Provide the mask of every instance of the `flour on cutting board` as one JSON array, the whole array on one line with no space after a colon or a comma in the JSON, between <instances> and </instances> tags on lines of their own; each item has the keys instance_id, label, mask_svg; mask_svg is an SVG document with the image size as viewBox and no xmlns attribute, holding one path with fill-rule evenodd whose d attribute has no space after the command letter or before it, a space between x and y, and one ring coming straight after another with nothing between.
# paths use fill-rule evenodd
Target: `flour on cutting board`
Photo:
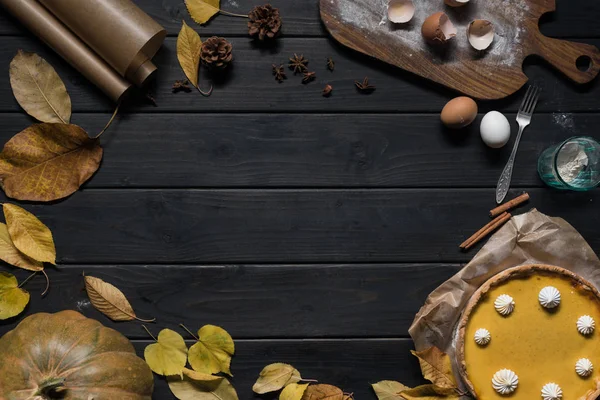
<instances>
[{"instance_id":1,"label":"flour on cutting board","mask_svg":"<svg viewBox=\"0 0 600 400\"><path fill-rule=\"evenodd\" d=\"M484 8L476 3L458 8L452 8L444 6L441 0L427 0L415 3L416 11L412 21L404 25L391 23L387 17L387 8L388 0L355 0L331 2L337 5L341 23L353 25L362 29L365 37L375 40L382 35L393 37L405 46L416 52L426 52L435 63L448 63L461 60L467 57L474 58L481 57L481 62L501 66L512 66L521 55L521 43L523 36L523 28L514 25L524 19L529 9L527 0L487 0ZM421 25L428 16L439 11L445 11L458 30L458 34L451 45L454 46L452 58L441 61L423 39L421 33ZM469 45L466 33L468 25L474 19L483 19L490 20L494 25L496 35L493 45L486 53L478 55ZM502 10L502 14L498 15L498 10Z\"/></svg>"}]
</instances>

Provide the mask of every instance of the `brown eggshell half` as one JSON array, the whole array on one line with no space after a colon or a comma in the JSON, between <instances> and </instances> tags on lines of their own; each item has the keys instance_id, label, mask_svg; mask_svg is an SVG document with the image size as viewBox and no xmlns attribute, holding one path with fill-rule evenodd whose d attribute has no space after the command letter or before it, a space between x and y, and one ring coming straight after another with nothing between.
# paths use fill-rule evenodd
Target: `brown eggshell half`
<instances>
[{"instance_id":1,"label":"brown eggshell half","mask_svg":"<svg viewBox=\"0 0 600 400\"><path fill-rule=\"evenodd\" d=\"M443 44L454 37L458 32L446 14L442 12L438 12L429 16L424 22L422 26L422 35L427 42L431 44Z\"/></svg>"},{"instance_id":2,"label":"brown eggshell half","mask_svg":"<svg viewBox=\"0 0 600 400\"><path fill-rule=\"evenodd\" d=\"M463 128L471 124L477 116L478 111L478 107L475 101L468 97L461 96L450 100L444 107L441 113L441 120L444 125L452 129L458 129Z\"/></svg>"}]
</instances>

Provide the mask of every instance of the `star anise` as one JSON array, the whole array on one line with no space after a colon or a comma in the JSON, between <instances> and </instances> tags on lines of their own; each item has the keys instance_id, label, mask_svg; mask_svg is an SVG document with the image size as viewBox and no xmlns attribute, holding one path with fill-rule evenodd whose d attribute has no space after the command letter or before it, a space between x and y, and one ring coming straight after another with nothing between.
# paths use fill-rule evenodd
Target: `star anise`
<instances>
[{"instance_id":1,"label":"star anise","mask_svg":"<svg viewBox=\"0 0 600 400\"><path fill-rule=\"evenodd\" d=\"M327 60L327 67L330 71L334 71L335 67L335 63L331 57L330 56Z\"/></svg>"},{"instance_id":2,"label":"star anise","mask_svg":"<svg viewBox=\"0 0 600 400\"><path fill-rule=\"evenodd\" d=\"M308 83L312 81L316 78L316 73L314 72L304 72L302 82L304 83Z\"/></svg>"},{"instance_id":3,"label":"star anise","mask_svg":"<svg viewBox=\"0 0 600 400\"><path fill-rule=\"evenodd\" d=\"M325 97L329 97L331 95L333 88L330 84L327 84L324 88L322 94Z\"/></svg>"},{"instance_id":4,"label":"star anise","mask_svg":"<svg viewBox=\"0 0 600 400\"><path fill-rule=\"evenodd\" d=\"M276 64L272 64L273 74L274 75L276 80L281 83L285 79L287 79L286 74L284 70L284 66L282 64L278 66Z\"/></svg>"},{"instance_id":5,"label":"star anise","mask_svg":"<svg viewBox=\"0 0 600 400\"><path fill-rule=\"evenodd\" d=\"M172 93L176 93L180 91L189 92L192 90L189 85L189 81L187 80L176 80L173 85L172 88Z\"/></svg>"},{"instance_id":6,"label":"star anise","mask_svg":"<svg viewBox=\"0 0 600 400\"><path fill-rule=\"evenodd\" d=\"M364 93L369 93L373 92L376 88L374 85L370 85L368 79L368 77L365 77L362 82L358 81L355 81L355 85L359 91L360 91Z\"/></svg>"},{"instance_id":7,"label":"star anise","mask_svg":"<svg viewBox=\"0 0 600 400\"><path fill-rule=\"evenodd\" d=\"M289 68L293 70L294 74L301 73L307 71L307 65L309 61L302 55L298 56L297 54L293 54L295 55L288 60L290 60L289 64Z\"/></svg>"}]
</instances>

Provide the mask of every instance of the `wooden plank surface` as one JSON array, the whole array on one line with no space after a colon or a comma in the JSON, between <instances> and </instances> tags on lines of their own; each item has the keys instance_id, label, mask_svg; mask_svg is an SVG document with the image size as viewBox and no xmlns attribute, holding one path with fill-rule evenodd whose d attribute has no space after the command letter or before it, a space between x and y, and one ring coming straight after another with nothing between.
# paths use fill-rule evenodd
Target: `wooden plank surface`
<instances>
[{"instance_id":1,"label":"wooden plank surface","mask_svg":"<svg viewBox=\"0 0 600 400\"><path fill-rule=\"evenodd\" d=\"M84 290L83 274L98 277L119 287L125 294L140 318L157 318L156 325L176 327L181 323L193 326L209 323L223 326L237 338L316 338L407 337L409 327L429 292L457 272L460 264L389 264L365 265L234 265L212 266L150 265L74 265L48 269L52 289L44 299L39 296L45 286L45 280L40 276L28 283L26 288L31 294L31 301L27 313L56 312L66 309L75 309L133 338L146 339L146 335L137 323L115 323L103 316L91 306ZM16 326L18 319L0 325L0 335ZM29 275L24 271L15 271L20 281Z\"/></svg>"},{"instance_id":2,"label":"wooden plank surface","mask_svg":"<svg viewBox=\"0 0 600 400\"><path fill-rule=\"evenodd\" d=\"M333 188L358 187L494 187L511 150L510 144L501 150L487 149L479 137L478 127L481 115L468 130L455 132L442 130L438 115L347 115L342 125L338 115L258 114L232 114L225 118L220 114L160 114L146 115L132 114L119 117L109 132L102 139L105 151L103 164L96 176L85 187L92 188L207 187L211 188L294 187L324 187ZM537 157L545 148L564 139L566 135L591 135L600 123L600 116L596 114L555 114L538 114L521 141L512 187L539 187L543 185L536 172ZM4 143L31 123L30 118L21 114L3 115L3 128L0 132L0 143ZM100 130L108 118L106 114L75 114L71 121L80 124L92 134ZM508 115L516 132L515 114Z\"/></svg>"},{"instance_id":3,"label":"wooden plank surface","mask_svg":"<svg viewBox=\"0 0 600 400\"><path fill-rule=\"evenodd\" d=\"M241 400L277 400L276 394L260 395L254 394L251 388L263 367L271 362L287 362L298 368L304 378L316 379L323 383L335 384L347 392L353 392L356 400L376 399L370 385L382 379L399 380L408 385L414 386L425 382L421 379L417 359L411 355L412 341L407 339L383 340L296 340L236 341L236 354L232 361L233 384ZM174 399L165 381L160 378L155 378L154 400ZM150 342L137 340L134 344L138 353L143 355L143 350Z\"/></svg>"},{"instance_id":4,"label":"wooden plank surface","mask_svg":"<svg viewBox=\"0 0 600 400\"><path fill-rule=\"evenodd\" d=\"M183 0L134 0L141 8L167 29L170 35L175 35L179 32L183 18L204 36L216 34L230 36L247 36L246 20L221 16L216 18L204 27L193 23L186 10ZM565 1L557 0L557 12L549 14L542 18L541 31L548 36L565 38L586 37L600 37L600 26L597 22L597 10L592 2L588 0L573 0ZM279 8L283 19L282 36L325 37L326 33L319 19L318 0L271 0L270 4ZM18 35L22 34L21 28L11 19L1 12L0 17L0 35ZM238 13L247 13L256 3L241 2L237 0L221 0L223 10Z\"/></svg>"},{"instance_id":5,"label":"wooden plank surface","mask_svg":"<svg viewBox=\"0 0 600 400\"><path fill-rule=\"evenodd\" d=\"M56 239L59 263L246 263L375 262L466 262L473 254L460 252L457 245L490 220L487 214L494 205L494 189L441 189L295 190L108 190L98 189L80 192L66 200L50 206L33 205L25 207L50 226ZM577 228L595 250L600 250L600 238L597 234L600 214L596 212L600 191L581 193L550 191L546 189L531 189L532 200L527 207L536 207L548 215L561 216ZM519 193L513 189L508 198Z\"/></svg>"},{"instance_id":6,"label":"wooden plank surface","mask_svg":"<svg viewBox=\"0 0 600 400\"><path fill-rule=\"evenodd\" d=\"M427 112L438 113L446 102L456 93L404 71L346 49L327 38L292 38L279 40L276 48L268 49L255 48L247 38L231 38L234 49L234 63L226 78L215 83L215 91L210 98L201 97L198 93L172 93L172 85L175 80L183 78L175 53L176 38L168 38L155 59L158 69L156 86L152 89L158 108L141 99L135 99L123 112L141 112L148 113L181 111L191 113L220 112L290 112L297 113L320 112L367 112L372 113ZM0 64L0 76L8 76L9 61L19 49L38 52L52 64L64 80L71 95L74 110L82 112L112 112L114 106L100 92L38 40L34 38L6 37L0 50L0 59L8 61ZM577 85L568 81L544 64L539 62L524 69L532 81L543 89L543 93L536 112L596 112L600 110L600 86L597 80L587 85ZM289 73L288 79L280 84L275 81L271 72L273 63L285 63L293 53L301 53L311 60L310 68L317 72L317 79L308 85L301 84L301 77ZM481 102L481 111L499 109L505 112L516 112L524 94L523 90L499 102ZM13 97L8 78L0 81L0 112L21 112ZM357 92L354 80L362 80L366 75L378 89L368 96ZM322 97L321 92L326 83L331 83L335 90L330 98ZM332 56L336 62L336 71L326 71L326 58ZM209 82L203 69L201 81L205 87ZM600 40L585 39L584 42L600 45Z\"/></svg>"}]
</instances>

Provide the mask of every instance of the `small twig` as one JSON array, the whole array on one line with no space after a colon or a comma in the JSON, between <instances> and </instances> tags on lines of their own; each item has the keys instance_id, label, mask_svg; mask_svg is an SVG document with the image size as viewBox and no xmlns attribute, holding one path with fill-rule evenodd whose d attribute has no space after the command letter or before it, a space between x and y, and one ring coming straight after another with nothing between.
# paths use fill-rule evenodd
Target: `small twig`
<instances>
[{"instance_id":1,"label":"small twig","mask_svg":"<svg viewBox=\"0 0 600 400\"><path fill-rule=\"evenodd\" d=\"M183 324L179 324L180 326L181 327L196 340L199 341L199 338L193 333Z\"/></svg>"},{"instance_id":2,"label":"small twig","mask_svg":"<svg viewBox=\"0 0 600 400\"><path fill-rule=\"evenodd\" d=\"M18 288L20 288L25 285L28 281L36 275L38 271L35 271L30 275L22 282L18 285Z\"/></svg>"},{"instance_id":3,"label":"small twig","mask_svg":"<svg viewBox=\"0 0 600 400\"><path fill-rule=\"evenodd\" d=\"M157 342L158 342L158 340L149 330L145 325L142 325L143 328L149 335L150 336Z\"/></svg>"},{"instance_id":4,"label":"small twig","mask_svg":"<svg viewBox=\"0 0 600 400\"><path fill-rule=\"evenodd\" d=\"M246 18L250 18L249 17L248 15L232 13L227 11L221 10L219 10L220 13L226 15L234 17Z\"/></svg>"},{"instance_id":5,"label":"small twig","mask_svg":"<svg viewBox=\"0 0 600 400\"><path fill-rule=\"evenodd\" d=\"M107 124L106 125L102 130L95 138L98 139L109 127L112 123L117 114L118 110L119 110L120 104L117 104L116 108Z\"/></svg>"},{"instance_id":6,"label":"small twig","mask_svg":"<svg viewBox=\"0 0 600 400\"><path fill-rule=\"evenodd\" d=\"M50 281L48 276L45 270L43 270L41 271L44 276L46 280L46 287L44 291L42 292L41 296L44 297L47 293L49 289L50 285Z\"/></svg>"},{"instance_id":7,"label":"small twig","mask_svg":"<svg viewBox=\"0 0 600 400\"><path fill-rule=\"evenodd\" d=\"M318 383L318 380L312 379L305 379L303 378L299 381L303 382Z\"/></svg>"},{"instance_id":8,"label":"small twig","mask_svg":"<svg viewBox=\"0 0 600 400\"><path fill-rule=\"evenodd\" d=\"M212 94L213 90L213 87L212 84L208 92L205 92L201 90L199 86L196 86L197 89L203 96L208 97Z\"/></svg>"}]
</instances>

